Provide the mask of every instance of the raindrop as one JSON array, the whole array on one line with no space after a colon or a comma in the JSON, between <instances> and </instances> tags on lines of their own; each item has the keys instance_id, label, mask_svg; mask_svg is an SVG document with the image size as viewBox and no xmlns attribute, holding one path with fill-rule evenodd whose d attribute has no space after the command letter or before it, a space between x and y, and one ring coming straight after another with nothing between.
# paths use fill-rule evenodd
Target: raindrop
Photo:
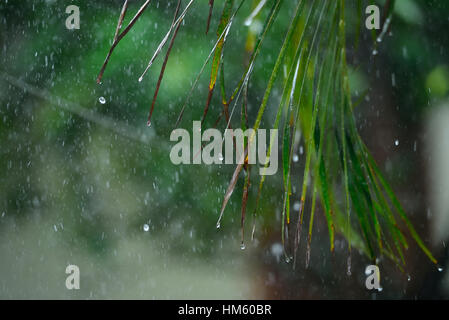
<instances>
[{"instance_id":1,"label":"raindrop","mask_svg":"<svg viewBox=\"0 0 449 320\"><path fill-rule=\"evenodd\" d=\"M438 269L439 272L442 272L443 271L443 267L439 266Z\"/></svg>"},{"instance_id":2,"label":"raindrop","mask_svg":"<svg viewBox=\"0 0 449 320\"><path fill-rule=\"evenodd\" d=\"M379 292L382 292L383 290L382 286L381 288L380 286L378 289Z\"/></svg>"},{"instance_id":3,"label":"raindrop","mask_svg":"<svg viewBox=\"0 0 449 320\"><path fill-rule=\"evenodd\" d=\"M369 270L368 265L365 270L365 275L368 276L371 274Z\"/></svg>"},{"instance_id":4,"label":"raindrop","mask_svg":"<svg viewBox=\"0 0 449 320\"><path fill-rule=\"evenodd\" d=\"M378 52L375 48L372 52L372 56L373 54L374 56L378 54Z\"/></svg>"},{"instance_id":5,"label":"raindrop","mask_svg":"<svg viewBox=\"0 0 449 320\"><path fill-rule=\"evenodd\" d=\"M283 247L281 243L274 243L271 247L271 252L274 257L276 257L276 260L279 262L283 252Z\"/></svg>"},{"instance_id":6,"label":"raindrop","mask_svg":"<svg viewBox=\"0 0 449 320\"><path fill-rule=\"evenodd\" d=\"M300 202L298 201L296 201L293 206L294 211L299 211L300 209Z\"/></svg>"},{"instance_id":7,"label":"raindrop","mask_svg":"<svg viewBox=\"0 0 449 320\"><path fill-rule=\"evenodd\" d=\"M99 98L99 102L102 104L105 104L106 102L106 100L103 96Z\"/></svg>"},{"instance_id":8,"label":"raindrop","mask_svg":"<svg viewBox=\"0 0 449 320\"><path fill-rule=\"evenodd\" d=\"M399 141L397 138L394 143L395 143L395 146L398 146L399 145Z\"/></svg>"},{"instance_id":9,"label":"raindrop","mask_svg":"<svg viewBox=\"0 0 449 320\"><path fill-rule=\"evenodd\" d=\"M351 272L352 264L352 260L351 255L349 255L347 261L347 275L350 276L352 275L352 270Z\"/></svg>"},{"instance_id":10,"label":"raindrop","mask_svg":"<svg viewBox=\"0 0 449 320\"><path fill-rule=\"evenodd\" d=\"M224 158L222 154L220 153L218 156L219 160L222 161L224 160Z\"/></svg>"},{"instance_id":11,"label":"raindrop","mask_svg":"<svg viewBox=\"0 0 449 320\"><path fill-rule=\"evenodd\" d=\"M407 281L410 282L411 280L411 276L409 275L407 275Z\"/></svg>"},{"instance_id":12,"label":"raindrop","mask_svg":"<svg viewBox=\"0 0 449 320\"><path fill-rule=\"evenodd\" d=\"M293 156L293 160L294 162L298 162L299 160L299 158L297 154L294 154Z\"/></svg>"},{"instance_id":13,"label":"raindrop","mask_svg":"<svg viewBox=\"0 0 449 320\"><path fill-rule=\"evenodd\" d=\"M242 242L240 246L241 251L242 250L245 250L246 247L244 243Z\"/></svg>"},{"instance_id":14,"label":"raindrop","mask_svg":"<svg viewBox=\"0 0 449 320\"><path fill-rule=\"evenodd\" d=\"M305 266L307 270L309 268L310 260L311 250L310 243L308 243L306 253L306 259Z\"/></svg>"},{"instance_id":15,"label":"raindrop","mask_svg":"<svg viewBox=\"0 0 449 320\"><path fill-rule=\"evenodd\" d=\"M143 226L143 230L146 232L150 231L149 230L149 225L148 224L144 224Z\"/></svg>"},{"instance_id":16,"label":"raindrop","mask_svg":"<svg viewBox=\"0 0 449 320\"><path fill-rule=\"evenodd\" d=\"M221 226L220 222L217 222L216 227L218 229L222 228L221 227Z\"/></svg>"}]
</instances>

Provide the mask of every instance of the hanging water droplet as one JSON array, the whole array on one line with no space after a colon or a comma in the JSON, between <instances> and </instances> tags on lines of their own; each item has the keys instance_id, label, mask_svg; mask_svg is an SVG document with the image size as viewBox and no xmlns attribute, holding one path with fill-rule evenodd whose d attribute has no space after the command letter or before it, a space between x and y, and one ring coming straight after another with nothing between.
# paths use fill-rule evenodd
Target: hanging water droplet
<instances>
[{"instance_id":1,"label":"hanging water droplet","mask_svg":"<svg viewBox=\"0 0 449 320\"><path fill-rule=\"evenodd\" d=\"M147 121L147 127L151 127L151 121Z\"/></svg>"},{"instance_id":2,"label":"hanging water droplet","mask_svg":"<svg viewBox=\"0 0 449 320\"><path fill-rule=\"evenodd\" d=\"M409 281L411 281L411 276L409 275L407 275L407 281L411 282Z\"/></svg>"},{"instance_id":3,"label":"hanging water droplet","mask_svg":"<svg viewBox=\"0 0 449 320\"><path fill-rule=\"evenodd\" d=\"M221 225L220 222L217 222L216 227L218 229L220 229Z\"/></svg>"},{"instance_id":4,"label":"hanging water droplet","mask_svg":"<svg viewBox=\"0 0 449 320\"><path fill-rule=\"evenodd\" d=\"M382 292L383 290L382 286L381 288L380 286L378 289L378 292Z\"/></svg>"},{"instance_id":5,"label":"hanging water droplet","mask_svg":"<svg viewBox=\"0 0 449 320\"><path fill-rule=\"evenodd\" d=\"M285 262L288 263L290 263L291 260L290 257L286 256L285 258Z\"/></svg>"},{"instance_id":6,"label":"hanging water droplet","mask_svg":"<svg viewBox=\"0 0 449 320\"><path fill-rule=\"evenodd\" d=\"M398 146L399 145L399 141L397 138L394 143L395 143L395 146Z\"/></svg>"},{"instance_id":7,"label":"hanging water droplet","mask_svg":"<svg viewBox=\"0 0 449 320\"><path fill-rule=\"evenodd\" d=\"M143 78L142 76L140 77L139 77L138 81L141 82L142 82Z\"/></svg>"},{"instance_id":8,"label":"hanging water droplet","mask_svg":"<svg viewBox=\"0 0 449 320\"><path fill-rule=\"evenodd\" d=\"M299 156L296 154L294 154L293 157L293 162L298 162L299 160Z\"/></svg>"},{"instance_id":9,"label":"hanging water droplet","mask_svg":"<svg viewBox=\"0 0 449 320\"><path fill-rule=\"evenodd\" d=\"M150 231L149 230L149 225L148 224L144 224L143 226L143 230L146 232Z\"/></svg>"},{"instance_id":10,"label":"hanging water droplet","mask_svg":"<svg viewBox=\"0 0 449 320\"><path fill-rule=\"evenodd\" d=\"M219 160L222 161L224 160L224 158L222 154L220 153L218 156Z\"/></svg>"},{"instance_id":11,"label":"hanging water droplet","mask_svg":"<svg viewBox=\"0 0 449 320\"><path fill-rule=\"evenodd\" d=\"M372 52L373 57L374 56L378 54L378 52L375 48Z\"/></svg>"},{"instance_id":12,"label":"hanging water droplet","mask_svg":"<svg viewBox=\"0 0 449 320\"><path fill-rule=\"evenodd\" d=\"M106 102L106 100L103 96L99 98L99 102L102 104L105 104Z\"/></svg>"},{"instance_id":13,"label":"hanging water droplet","mask_svg":"<svg viewBox=\"0 0 449 320\"><path fill-rule=\"evenodd\" d=\"M243 241L240 246L241 251L242 250L245 250L246 247Z\"/></svg>"},{"instance_id":14,"label":"hanging water droplet","mask_svg":"<svg viewBox=\"0 0 449 320\"><path fill-rule=\"evenodd\" d=\"M439 266L441 267L438 267L438 271L441 272L443 271L443 267Z\"/></svg>"}]
</instances>

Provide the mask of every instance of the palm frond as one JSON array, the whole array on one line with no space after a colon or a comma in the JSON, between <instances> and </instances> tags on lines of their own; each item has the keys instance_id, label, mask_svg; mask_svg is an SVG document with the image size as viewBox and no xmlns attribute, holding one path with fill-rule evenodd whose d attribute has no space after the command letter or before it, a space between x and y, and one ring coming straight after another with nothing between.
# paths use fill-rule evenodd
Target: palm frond
<instances>
[{"instance_id":1,"label":"palm frond","mask_svg":"<svg viewBox=\"0 0 449 320\"><path fill-rule=\"evenodd\" d=\"M409 247L406 237L407 232L433 263L437 262L415 230L402 207L358 133L353 112L354 105L350 94L346 49L345 0L332 0L314 1L298 0L270 75L253 124L254 133L259 129L263 118L268 117L267 108L274 87L281 81L282 94L271 119L267 119L275 130L282 128L282 158L283 194L281 227L285 258L298 261L297 253L303 237L302 229L308 219L305 265L309 266L315 216L319 201L326 217L329 236L329 250L334 251L335 232L342 233L349 243L348 268L350 273L351 251L355 246L373 260L382 256L390 258L401 270L405 265L404 251ZM277 21L278 14L285 0L254 1L252 12L246 21L247 25L264 10L269 11L256 40L246 47L253 51L240 79L230 95L226 95L224 75L224 49L228 35L235 17L243 5L243 0L235 8L233 0L225 0L217 29L217 40L193 84L175 125L180 123L189 99L208 63L212 60L207 100L201 121L205 121L217 81L219 82L226 128L230 128L233 115L238 103L242 103L240 126L246 130L249 121L246 106L248 84L259 57L263 52L263 45ZM243 169L246 171L242 200L241 222L242 226L242 245L244 245L244 225L251 182L250 177L250 165L241 160L235 169L223 199L217 226L221 225L221 220ZM302 137L306 155L300 181L294 181L292 159L298 147L297 135ZM195 0L191 0L178 17L177 12L170 29L150 61L147 70L164 46L170 34L174 31L172 42L176 35L176 29ZM114 47L139 17L138 13L124 32L119 33L127 5L125 0L113 44L100 74L100 80ZM261 174L257 189L253 218L252 239L256 231L256 224L266 176ZM375 41L390 27L391 14L394 1L387 1L388 8L381 32L374 36ZM286 236L292 221L296 221L293 245L287 243ZM209 1L210 10L207 16L207 31L212 23L214 1ZM290 204L297 197L300 204L297 216L293 215ZM242 160L246 159L248 147L254 140L254 134L246 140ZM292 185L297 183L301 186L299 195L292 194ZM271 136L267 159L273 151L274 141ZM361 1L357 1L357 8L361 15ZM139 12L145 9L146 1ZM173 43L168 48L167 58ZM357 25L361 26L360 17Z\"/></svg>"}]
</instances>

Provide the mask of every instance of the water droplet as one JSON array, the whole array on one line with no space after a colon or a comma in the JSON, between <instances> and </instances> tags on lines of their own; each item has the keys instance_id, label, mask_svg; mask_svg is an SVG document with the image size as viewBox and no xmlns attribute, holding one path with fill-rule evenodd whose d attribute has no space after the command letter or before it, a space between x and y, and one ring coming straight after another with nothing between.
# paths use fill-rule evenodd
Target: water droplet
<instances>
[{"instance_id":1,"label":"water droplet","mask_svg":"<svg viewBox=\"0 0 449 320\"><path fill-rule=\"evenodd\" d=\"M224 160L224 158L222 154L220 153L218 156L219 160L222 161Z\"/></svg>"},{"instance_id":2,"label":"water droplet","mask_svg":"<svg viewBox=\"0 0 449 320\"><path fill-rule=\"evenodd\" d=\"M147 121L147 127L151 127L151 121L149 121L151 120Z\"/></svg>"},{"instance_id":3,"label":"water droplet","mask_svg":"<svg viewBox=\"0 0 449 320\"><path fill-rule=\"evenodd\" d=\"M443 267L438 267L438 271L441 272L443 271Z\"/></svg>"},{"instance_id":4,"label":"water droplet","mask_svg":"<svg viewBox=\"0 0 449 320\"><path fill-rule=\"evenodd\" d=\"M373 57L374 56L378 54L378 52L375 48L372 52Z\"/></svg>"},{"instance_id":5,"label":"water droplet","mask_svg":"<svg viewBox=\"0 0 449 320\"><path fill-rule=\"evenodd\" d=\"M217 222L216 227L218 229L222 228L221 227L221 226L220 222Z\"/></svg>"},{"instance_id":6,"label":"water droplet","mask_svg":"<svg viewBox=\"0 0 449 320\"><path fill-rule=\"evenodd\" d=\"M305 266L307 270L309 268L310 260L311 250L310 243L308 243L306 253L306 259Z\"/></svg>"},{"instance_id":7,"label":"water droplet","mask_svg":"<svg viewBox=\"0 0 449 320\"><path fill-rule=\"evenodd\" d=\"M242 250L245 250L246 247L244 243L242 242L240 246L241 251Z\"/></svg>"},{"instance_id":8,"label":"water droplet","mask_svg":"<svg viewBox=\"0 0 449 320\"><path fill-rule=\"evenodd\" d=\"M369 269L368 266L365 268L365 275L368 276L371 274Z\"/></svg>"},{"instance_id":9,"label":"water droplet","mask_svg":"<svg viewBox=\"0 0 449 320\"><path fill-rule=\"evenodd\" d=\"M398 146L399 145L399 141L397 138L394 143L395 143L395 146Z\"/></svg>"},{"instance_id":10,"label":"water droplet","mask_svg":"<svg viewBox=\"0 0 449 320\"><path fill-rule=\"evenodd\" d=\"M290 257L286 256L285 259L286 263L290 263L291 260Z\"/></svg>"},{"instance_id":11,"label":"water droplet","mask_svg":"<svg viewBox=\"0 0 449 320\"><path fill-rule=\"evenodd\" d=\"M381 288L380 286L378 289L378 292L382 292L383 290L382 286Z\"/></svg>"},{"instance_id":12,"label":"water droplet","mask_svg":"<svg viewBox=\"0 0 449 320\"><path fill-rule=\"evenodd\" d=\"M352 264L352 260L351 255L349 255L347 261L347 275L350 276L352 275L352 270L351 272Z\"/></svg>"},{"instance_id":13,"label":"water droplet","mask_svg":"<svg viewBox=\"0 0 449 320\"><path fill-rule=\"evenodd\" d=\"M276 258L277 262L279 262L283 252L283 247L281 243L274 243L271 247L271 251L272 255Z\"/></svg>"},{"instance_id":14,"label":"water droplet","mask_svg":"<svg viewBox=\"0 0 449 320\"><path fill-rule=\"evenodd\" d=\"M105 104L106 103L106 99L103 97L101 97L100 96L99 101L101 104Z\"/></svg>"},{"instance_id":15,"label":"water droplet","mask_svg":"<svg viewBox=\"0 0 449 320\"><path fill-rule=\"evenodd\" d=\"M149 225L148 224L144 224L143 226L143 230L146 232L150 231L149 230Z\"/></svg>"},{"instance_id":16,"label":"water droplet","mask_svg":"<svg viewBox=\"0 0 449 320\"><path fill-rule=\"evenodd\" d=\"M409 275L407 275L407 281L411 282L409 281L411 281L411 276Z\"/></svg>"},{"instance_id":17,"label":"water droplet","mask_svg":"<svg viewBox=\"0 0 449 320\"><path fill-rule=\"evenodd\" d=\"M293 162L298 162L299 160L299 156L296 154L294 154L293 157Z\"/></svg>"},{"instance_id":18,"label":"water droplet","mask_svg":"<svg viewBox=\"0 0 449 320\"><path fill-rule=\"evenodd\" d=\"M139 77L138 81L141 82L142 82L143 78L142 76L140 77Z\"/></svg>"},{"instance_id":19,"label":"water droplet","mask_svg":"<svg viewBox=\"0 0 449 320\"><path fill-rule=\"evenodd\" d=\"M300 209L300 202L298 201L296 201L293 206L293 210L295 211L299 211Z\"/></svg>"}]
</instances>

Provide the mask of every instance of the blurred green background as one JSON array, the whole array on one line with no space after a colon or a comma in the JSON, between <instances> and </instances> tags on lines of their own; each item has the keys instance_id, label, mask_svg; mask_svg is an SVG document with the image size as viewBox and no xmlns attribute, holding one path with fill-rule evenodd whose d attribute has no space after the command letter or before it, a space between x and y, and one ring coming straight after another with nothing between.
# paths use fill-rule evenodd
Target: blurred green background
<instances>
[{"instance_id":1,"label":"blurred green background","mask_svg":"<svg viewBox=\"0 0 449 320\"><path fill-rule=\"evenodd\" d=\"M252 219L248 219L246 250L240 250L240 212L242 180L238 185L225 214L221 229L215 227L223 197L233 171L233 166L175 166L169 160L169 136L193 82L216 39L215 32L224 1L216 1L210 32L205 36L209 0L196 1L181 27L167 66L150 127L145 124L163 58L159 58L141 83L138 79L170 25L177 0L153 1L143 15L114 51L100 86L95 81L112 41L122 1L24 1L0 0L0 298L135 298L139 299L212 298L449 298L449 279L445 278L446 243L449 239L447 220L449 205L445 205L449 192L438 179L445 176L449 160L449 150L434 154L449 137L447 131L427 132L434 112L448 109L449 77L449 2L398 0L391 28L373 56L373 40L362 24L359 46L355 46L358 12L355 0L348 1L348 56L351 67L351 84L354 98L363 102L355 109L360 131L423 237L440 260L444 272L438 272L414 246L408 251L409 270L403 274L387 261L382 261L382 292L373 294L364 288L367 259L357 254L353 259L353 276L346 276L347 243L338 237L334 255L328 253L326 224L320 212L312 245L311 267L292 269L279 252L282 187L280 174L268 179L258 218L255 242L249 240ZM285 1L280 14L264 45L249 86L249 115L253 120L287 28L295 1ZM240 79L248 54L245 49L248 30L255 32L266 17L271 0L250 28L243 23L257 1L247 0L235 20L225 47L225 70L229 91ZM207 96L209 66L191 100L180 126L191 131L191 121L200 119ZM65 269L70 263L79 266L81 273L81 290L65 289ZM67 30L65 9L70 3L81 7L80 30ZM217 89L206 124L211 128L222 110ZM131 1L125 25L143 2ZM273 117L266 116L262 127L269 128ZM251 190L249 207L251 213L256 191ZM362 1L363 9L371 2Z\"/></svg>"}]
</instances>

